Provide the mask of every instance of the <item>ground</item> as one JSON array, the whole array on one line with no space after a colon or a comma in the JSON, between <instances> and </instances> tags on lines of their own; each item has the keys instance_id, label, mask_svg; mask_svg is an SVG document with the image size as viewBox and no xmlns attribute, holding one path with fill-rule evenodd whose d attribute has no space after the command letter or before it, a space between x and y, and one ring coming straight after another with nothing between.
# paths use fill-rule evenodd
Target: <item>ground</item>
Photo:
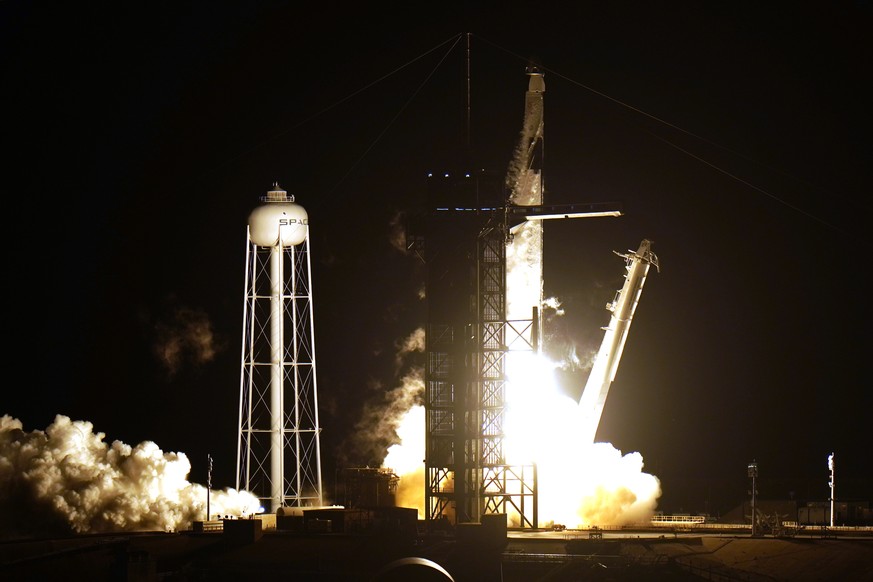
<instances>
[{"instance_id":1,"label":"ground","mask_svg":"<svg viewBox=\"0 0 873 582\"><path fill-rule=\"evenodd\" d=\"M783 538L687 533L662 535L650 532L614 532L601 539L589 537L588 532L548 532L520 537L511 533L507 540L484 539L462 542L450 536L412 540L370 535L330 534L296 534L272 531L254 541L232 540L219 532L198 534L191 532L86 536L49 540L10 540L0 543L0 577L4 580L60 580L81 579L137 581L254 580L285 576L296 580L383 581L396 579L379 575L387 564L413 556L437 562L451 574L455 582L505 582L603 580L687 581L692 580L743 580L748 582L799 581L873 581L873 535L834 539L811 535ZM407 576L406 580L447 578Z\"/></svg>"},{"instance_id":2,"label":"ground","mask_svg":"<svg viewBox=\"0 0 873 582\"><path fill-rule=\"evenodd\" d=\"M850 580L854 581L873 580L873 539L822 539L799 537L785 539L737 537L703 537L693 541L665 543L656 549L658 553L667 556L692 571L699 573L729 569L735 574L739 572L758 575L761 580L810 581Z\"/></svg>"}]
</instances>

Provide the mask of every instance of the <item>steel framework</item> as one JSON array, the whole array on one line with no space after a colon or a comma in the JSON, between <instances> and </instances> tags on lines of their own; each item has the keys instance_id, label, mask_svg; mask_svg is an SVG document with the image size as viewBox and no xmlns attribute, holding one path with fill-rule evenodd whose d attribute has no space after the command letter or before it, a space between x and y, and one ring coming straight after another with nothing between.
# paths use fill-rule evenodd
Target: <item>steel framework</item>
<instances>
[{"instance_id":1,"label":"steel framework","mask_svg":"<svg viewBox=\"0 0 873 582\"><path fill-rule=\"evenodd\" d=\"M532 350L536 334L533 320L506 321L506 247L508 240L507 215L500 185L485 175L465 176L437 178L430 210L423 216L423 223L410 230L409 246L427 265L428 322L426 329L425 407L426 411L425 500L427 521L445 519L453 523L478 522L483 514L506 513L516 526L536 528L536 471L534 466L508 466L504 449L504 417L506 401L506 356L508 350Z\"/></svg>"},{"instance_id":2,"label":"steel framework","mask_svg":"<svg viewBox=\"0 0 873 582\"><path fill-rule=\"evenodd\" d=\"M309 233L301 244L290 246L260 246L252 242L250 227L247 231L247 242L240 391L237 478L236 487L252 492L275 512L281 506L319 506L323 504L316 370Z\"/></svg>"},{"instance_id":3,"label":"steel framework","mask_svg":"<svg viewBox=\"0 0 873 582\"><path fill-rule=\"evenodd\" d=\"M507 380L507 357L510 351L537 351L541 335L538 311L542 303L542 220L620 215L614 204L543 205L543 97L545 86L542 73L533 66L529 69L523 130L507 175L501 180L482 172L430 177L427 210L413 217L407 231L408 248L426 264L428 311L426 331L425 404L426 419L425 486L426 519L431 522L443 519L456 523L479 522L484 514L506 513L508 526L524 528L538 528L538 489L536 465L507 465L504 430ZM522 260L527 280L520 289L512 288L514 306L507 303L507 252L510 247L514 265Z\"/></svg>"}]
</instances>

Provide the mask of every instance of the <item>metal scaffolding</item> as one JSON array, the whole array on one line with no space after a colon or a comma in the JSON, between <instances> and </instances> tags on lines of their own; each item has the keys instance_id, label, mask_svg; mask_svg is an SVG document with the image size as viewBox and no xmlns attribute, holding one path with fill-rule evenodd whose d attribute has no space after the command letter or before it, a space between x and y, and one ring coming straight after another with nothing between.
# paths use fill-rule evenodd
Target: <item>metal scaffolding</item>
<instances>
[{"instance_id":1,"label":"metal scaffolding","mask_svg":"<svg viewBox=\"0 0 873 582\"><path fill-rule=\"evenodd\" d=\"M508 322L506 318L506 273L507 215L500 182L487 174L432 177L429 209L410 230L410 249L423 259L427 268L428 323L426 329L425 408L426 412L425 499L427 521L446 519L453 523L478 522L483 514L506 513L520 527L536 527L536 497L535 466L507 466L504 448L504 424L506 389L506 356L508 348L533 350L534 327L533 320Z\"/></svg>"},{"instance_id":2,"label":"metal scaffolding","mask_svg":"<svg viewBox=\"0 0 873 582\"><path fill-rule=\"evenodd\" d=\"M282 241L281 228L277 227L277 243L271 246L259 244L253 239L251 223L247 232L247 243L241 367L237 478L237 488L251 491L273 512L284 506L321 506L323 502L316 374L309 232L296 244ZM293 204L293 197L283 197L284 191L263 199L265 203Z\"/></svg>"}]
</instances>

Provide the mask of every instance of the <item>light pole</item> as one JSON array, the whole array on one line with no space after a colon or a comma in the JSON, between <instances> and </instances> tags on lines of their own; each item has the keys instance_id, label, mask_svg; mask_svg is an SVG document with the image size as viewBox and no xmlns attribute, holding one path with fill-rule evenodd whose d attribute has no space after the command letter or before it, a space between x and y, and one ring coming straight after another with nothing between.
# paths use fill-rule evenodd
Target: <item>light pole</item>
<instances>
[{"instance_id":1,"label":"light pole","mask_svg":"<svg viewBox=\"0 0 873 582\"><path fill-rule=\"evenodd\" d=\"M206 517L206 521L210 521L210 510L211 512L210 502L212 482L211 480L212 476L213 462L211 454L207 454L208 467L207 480L207 502Z\"/></svg>"},{"instance_id":2,"label":"light pole","mask_svg":"<svg viewBox=\"0 0 873 582\"><path fill-rule=\"evenodd\" d=\"M830 477L829 484L831 492L830 495L830 527L834 527L834 505L835 497L834 493L835 487L835 468L834 453L832 452L828 457L828 467L830 471Z\"/></svg>"},{"instance_id":3,"label":"light pole","mask_svg":"<svg viewBox=\"0 0 873 582\"><path fill-rule=\"evenodd\" d=\"M757 463L753 460L748 466L748 476L752 479L751 500L751 509L752 513L751 532L753 538L756 534L756 480L758 473Z\"/></svg>"}]
</instances>

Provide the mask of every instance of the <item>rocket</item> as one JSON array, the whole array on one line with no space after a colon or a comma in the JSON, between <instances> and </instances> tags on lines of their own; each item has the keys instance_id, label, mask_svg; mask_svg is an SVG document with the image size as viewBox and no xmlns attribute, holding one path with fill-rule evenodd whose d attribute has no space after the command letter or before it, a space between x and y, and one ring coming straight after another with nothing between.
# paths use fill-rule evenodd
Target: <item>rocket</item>
<instances>
[{"instance_id":1,"label":"rocket","mask_svg":"<svg viewBox=\"0 0 873 582\"><path fill-rule=\"evenodd\" d=\"M586 442L594 441L610 386L615 377L631 323L651 264L659 269L657 256L651 250L651 241L643 240L636 252L630 251L626 254L615 253L626 259L625 283L612 302L608 303L606 307L612 314L599 351L594 362L579 403L579 407L584 425L582 435Z\"/></svg>"}]
</instances>

